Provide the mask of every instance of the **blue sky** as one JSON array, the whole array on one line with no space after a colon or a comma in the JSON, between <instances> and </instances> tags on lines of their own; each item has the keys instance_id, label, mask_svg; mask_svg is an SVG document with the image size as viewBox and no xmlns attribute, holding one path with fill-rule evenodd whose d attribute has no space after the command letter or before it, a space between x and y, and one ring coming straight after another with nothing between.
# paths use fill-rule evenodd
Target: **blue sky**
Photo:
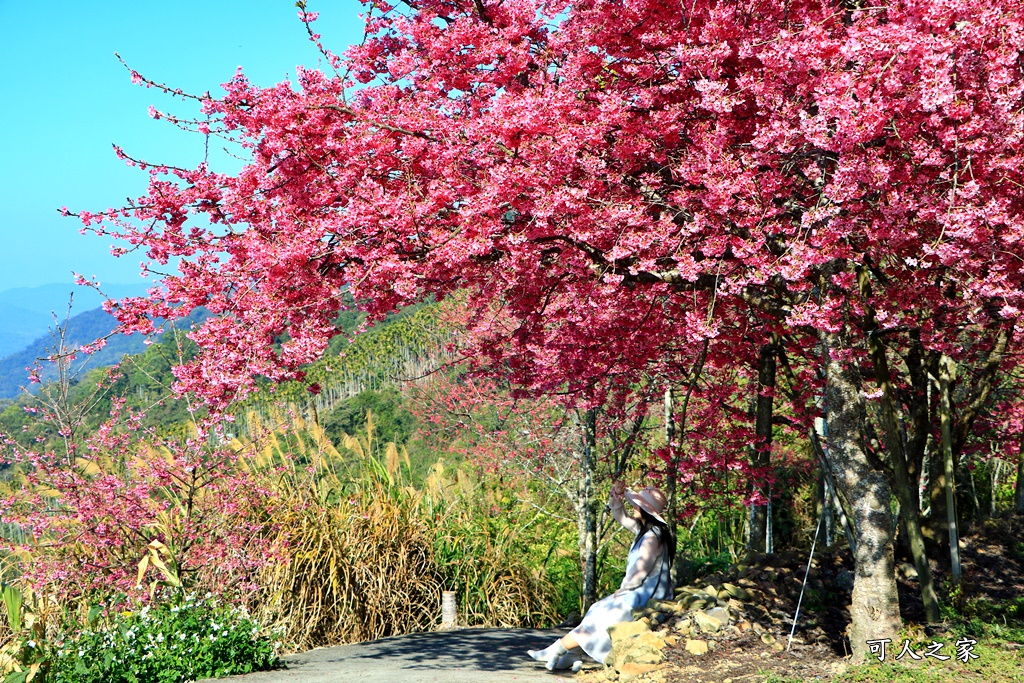
<instances>
[{"instance_id":1,"label":"blue sky","mask_svg":"<svg viewBox=\"0 0 1024 683\"><path fill-rule=\"evenodd\" d=\"M297 17L294 0L176 0L169 2L111 0L34 3L0 0L0 223L0 291L16 287L72 282L71 270L98 277L101 282L120 283L139 281L139 256L111 257L109 239L80 234L77 220L58 216L58 207L97 210L119 205L144 191L145 173L128 168L114 156L111 146L115 142L133 156L173 165L193 165L202 159L203 140L147 116L149 105L168 111L188 111L181 102L131 83L128 73L114 57L115 51L144 76L190 92L218 91L240 64L252 83L271 85L293 77L295 65L317 66L321 59ZM327 46L338 52L362 37L361 5L355 0L309 0L309 10L321 12L316 26Z\"/></svg>"}]
</instances>

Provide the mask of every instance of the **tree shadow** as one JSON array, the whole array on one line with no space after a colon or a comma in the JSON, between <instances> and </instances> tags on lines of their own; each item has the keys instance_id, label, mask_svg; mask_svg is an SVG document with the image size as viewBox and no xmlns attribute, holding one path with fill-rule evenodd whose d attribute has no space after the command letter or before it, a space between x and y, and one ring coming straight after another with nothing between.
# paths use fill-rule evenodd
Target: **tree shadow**
<instances>
[{"instance_id":1,"label":"tree shadow","mask_svg":"<svg viewBox=\"0 0 1024 683\"><path fill-rule=\"evenodd\" d=\"M565 632L560 630L517 629L513 630L468 628L456 630L411 634L305 653L288 659L287 666L291 669L313 661L340 665L345 662L390 660L397 670L473 670L487 672L530 671L540 669L543 665L527 656L527 650L544 648Z\"/></svg>"}]
</instances>

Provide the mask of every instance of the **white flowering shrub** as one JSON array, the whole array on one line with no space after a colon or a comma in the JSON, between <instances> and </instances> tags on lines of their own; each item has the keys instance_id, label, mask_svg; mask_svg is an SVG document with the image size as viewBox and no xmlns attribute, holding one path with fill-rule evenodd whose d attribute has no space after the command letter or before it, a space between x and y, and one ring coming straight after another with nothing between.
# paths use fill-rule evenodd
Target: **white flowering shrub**
<instances>
[{"instance_id":1,"label":"white flowering shrub","mask_svg":"<svg viewBox=\"0 0 1024 683\"><path fill-rule=\"evenodd\" d=\"M276 644L243 609L226 607L210 599L186 598L181 604L147 607L138 612L116 614L105 627L83 630L53 648L50 654L47 683L181 683L198 679L240 674L272 668L277 662Z\"/></svg>"}]
</instances>

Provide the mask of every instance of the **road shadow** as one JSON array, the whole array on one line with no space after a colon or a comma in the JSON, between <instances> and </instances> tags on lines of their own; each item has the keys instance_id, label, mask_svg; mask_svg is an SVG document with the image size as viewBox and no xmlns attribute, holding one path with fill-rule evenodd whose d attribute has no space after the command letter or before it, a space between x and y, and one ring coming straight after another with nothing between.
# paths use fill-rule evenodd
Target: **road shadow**
<instances>
[{"instance_id":1,"label":"road shadow","mask_svg":"<svg viewBox=\"0 0 1024 683\"><path fill-rule=\"evenodd\" d=\"M514 670L534 670L542 665L527 656L527 650L544 648L566 632L561 630L512 630L471 628L455 630L404 635L341 647L318 650L287 657L286 668L293 669L311 664L332 665L353 665L356 670L367 664L385 662L393 669L418 670L464 670L469 669L486 672L508 672Z\"/></svg>"}]
</instances>

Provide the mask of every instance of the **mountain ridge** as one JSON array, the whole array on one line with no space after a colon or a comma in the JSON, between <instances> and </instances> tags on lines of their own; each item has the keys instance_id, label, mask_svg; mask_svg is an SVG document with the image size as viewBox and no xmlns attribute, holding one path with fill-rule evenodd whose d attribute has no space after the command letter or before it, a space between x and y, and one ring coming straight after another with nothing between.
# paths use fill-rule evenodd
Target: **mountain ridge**
<instances>
[{"instance_id":1,"label":"mountain ridge","mask_svg":"<svg viewBox=\"0 0 1024 683\"><path fill-rule=\"evenodd\" d=\"M69 303L73 304L71 312L92 310L100 306L105 298L91 288L71 284L51 283L33 287L18 287L0 291L0 359L13 355L32 345L53 326L67 317ZM112 284L101 287L108 296L118 298L143 294L150 283L141 282L133 284Z\"/></svg>"}]
</instances>

